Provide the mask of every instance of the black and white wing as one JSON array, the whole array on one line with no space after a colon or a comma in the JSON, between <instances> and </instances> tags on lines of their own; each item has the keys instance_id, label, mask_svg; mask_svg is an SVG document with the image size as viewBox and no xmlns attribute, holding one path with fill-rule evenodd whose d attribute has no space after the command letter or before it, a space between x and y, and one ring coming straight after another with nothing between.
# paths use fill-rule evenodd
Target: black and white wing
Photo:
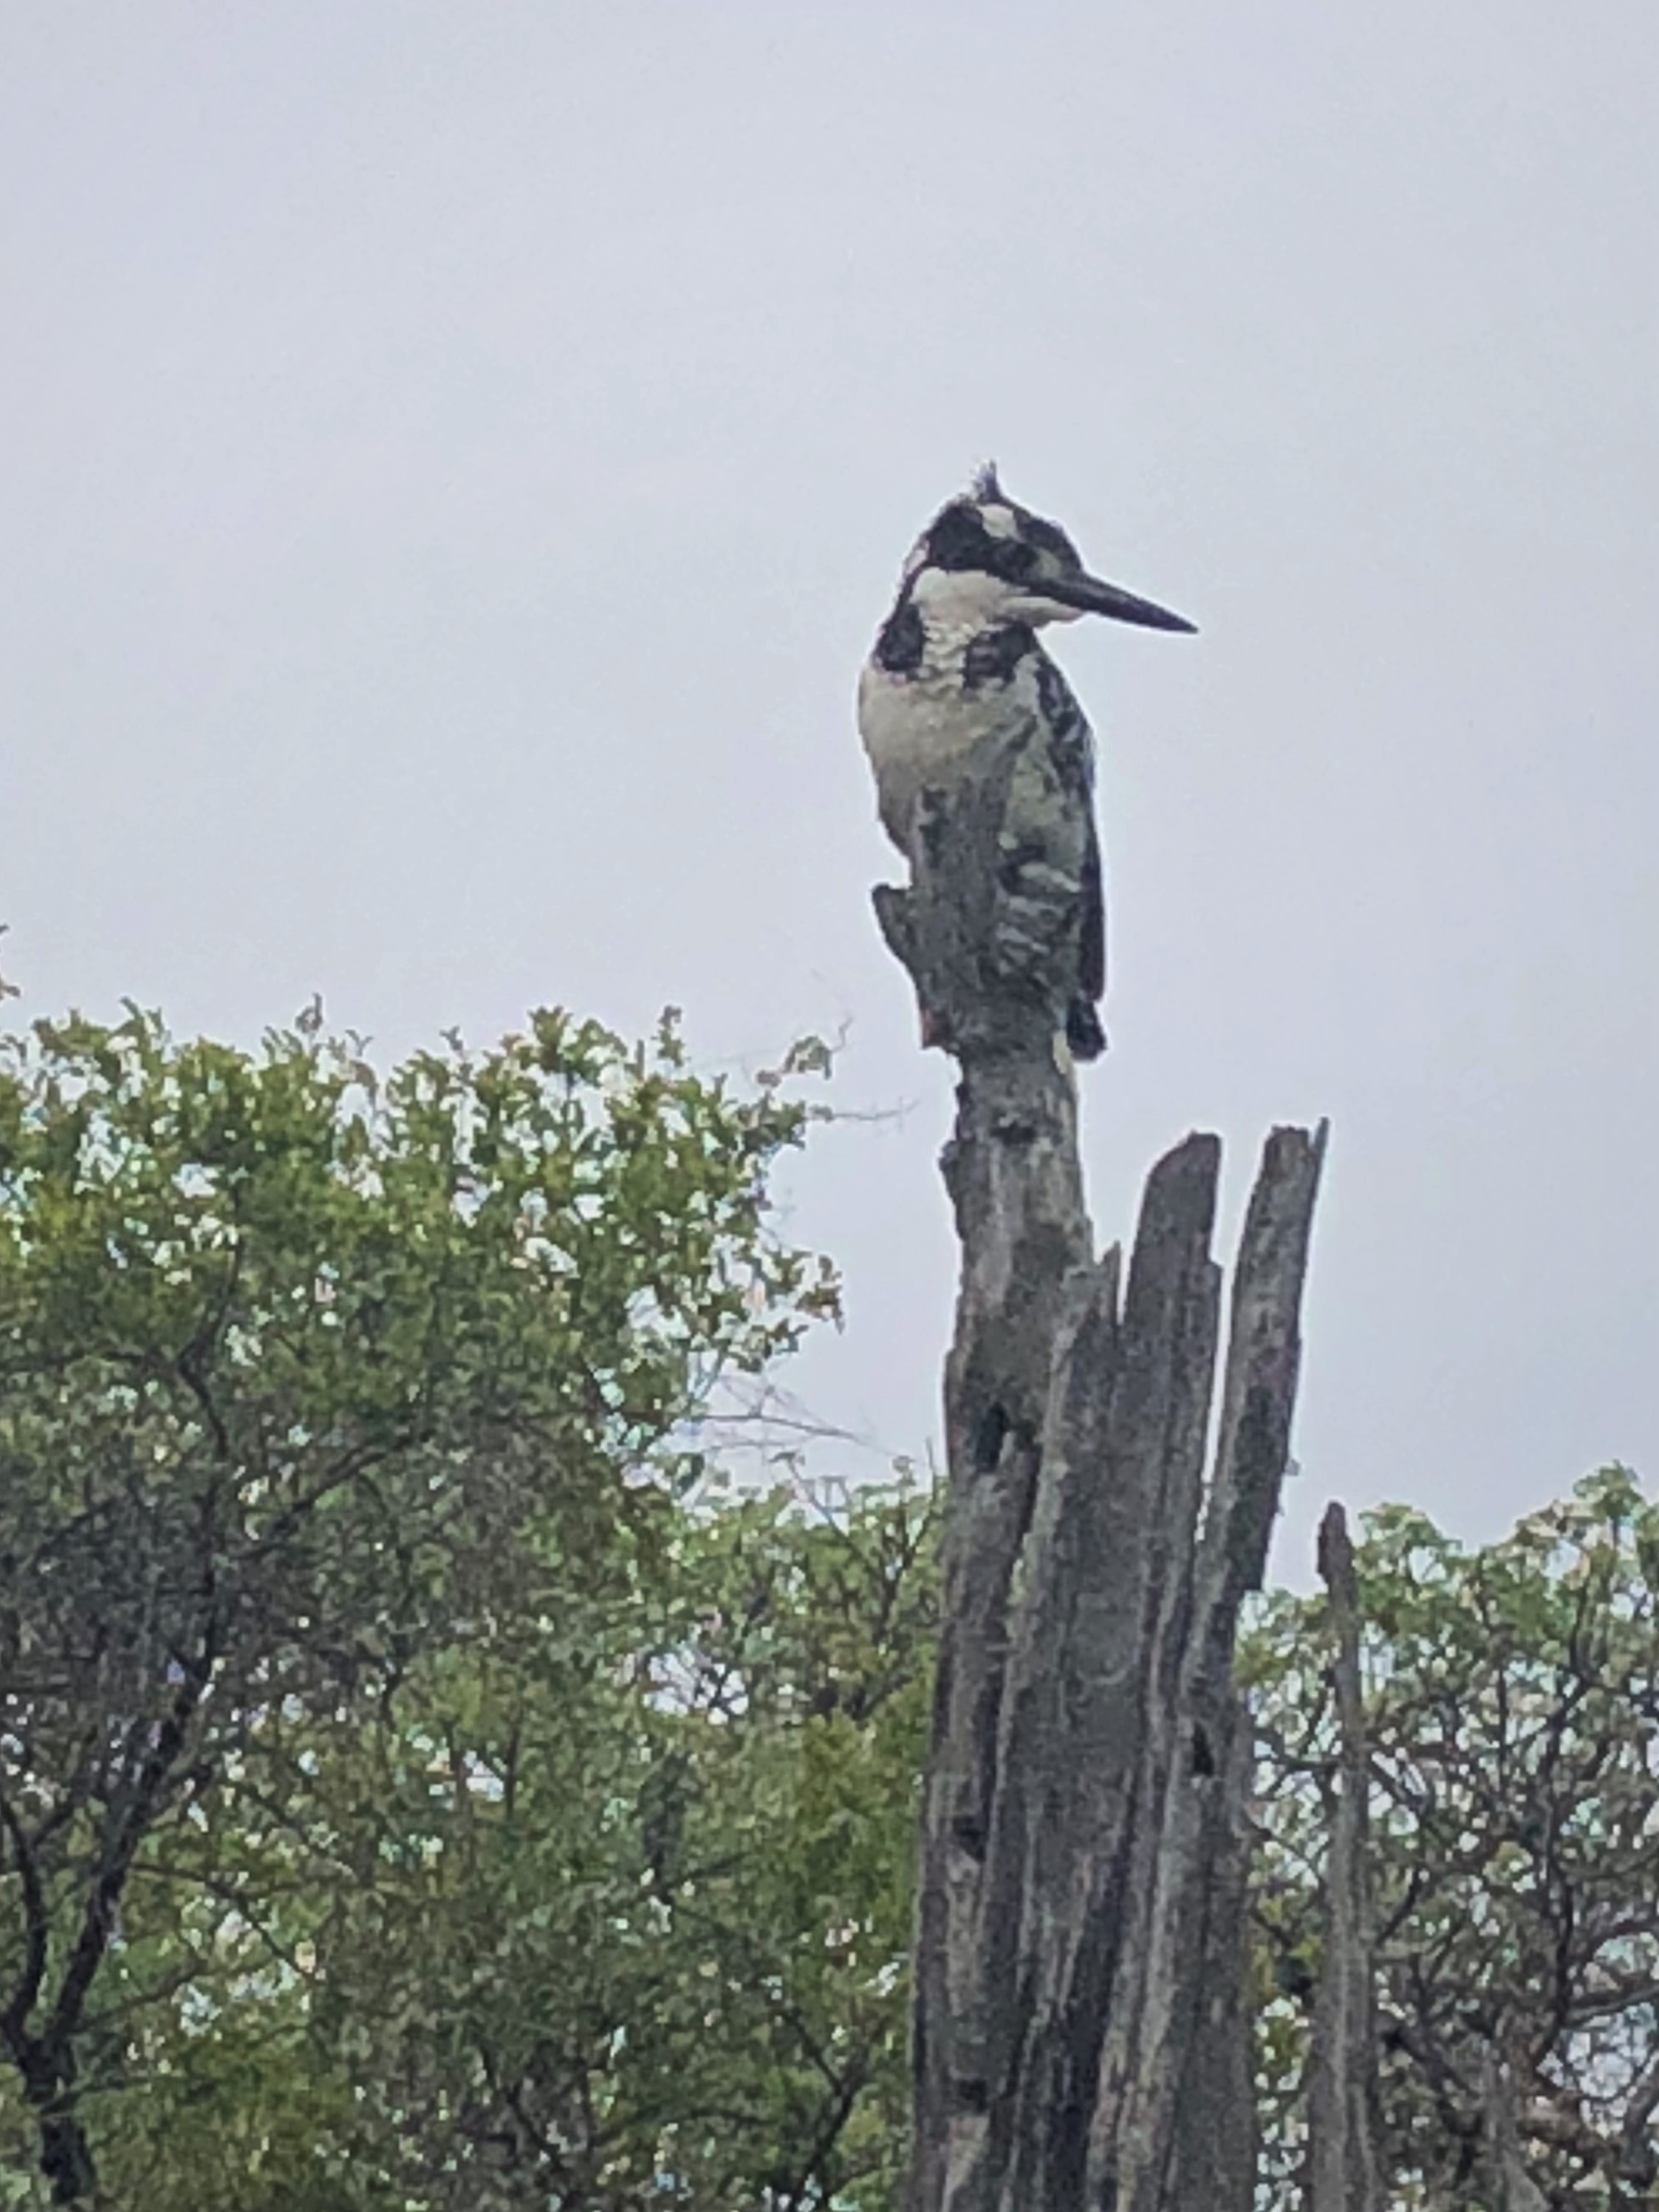
<instances>
[{"instance_id":1,"label":"black and white wing","mask_svg":"<svg viewBox=\"0 0 1659 2212\"><path fill-rule=\"evenodd\" d=\"M1065 790L1081 814L1085 825L1085 848L1080 874L1079 951L1078 988L1067 1008L1066 1035L1071 1051L1079 1060L1096 1058L1105 1049L1106 1039L1097 1009L1104 992L1106 975L1105 920L1103 864L1094 808L1093 738L1087 719L1059 666L1046 653L1039 652L1036 669L1039 705L1054 761Z\"/></svg>"}]
</instances>

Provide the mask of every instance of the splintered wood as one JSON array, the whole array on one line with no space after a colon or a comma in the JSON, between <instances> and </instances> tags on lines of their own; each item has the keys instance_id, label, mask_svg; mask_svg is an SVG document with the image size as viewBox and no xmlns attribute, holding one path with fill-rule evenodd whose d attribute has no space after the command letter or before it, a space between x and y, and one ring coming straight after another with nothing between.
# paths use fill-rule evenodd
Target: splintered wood
<instances>
[{"instance_id":1,"label":"splintered wood","mask_svg":"<svg viewBox=\"0 0 1659 2212\"><path fill-rule=\"evenodd\" d=\"M914 853L912 887L877 894L884 933L915 981L927 1035L959 1061L958 1117L943 1163L962 1247L961 1293L944 1389L949 1476L941 1640L922 1822L914 1978L912 2212L1250 2212L1255 2160L1245 1965L1250 1743L1231 1662L1242 1600L1260 1584L1287 1460L1299 1353L1298 1316L1325 1133L1281 1127L1268 1138L1235 1261L1230 1299L1211 1250L1221 1149L1214 1136L1191 1135L1152 1170L1127 1270L1115 1247L1097 1261L1081 1189L1074 1073L1056 1035L1066 920L1055 963L1007 958L998 914L1002 805L1018 764L991 755Z\"/></svg>"}]
</instances>

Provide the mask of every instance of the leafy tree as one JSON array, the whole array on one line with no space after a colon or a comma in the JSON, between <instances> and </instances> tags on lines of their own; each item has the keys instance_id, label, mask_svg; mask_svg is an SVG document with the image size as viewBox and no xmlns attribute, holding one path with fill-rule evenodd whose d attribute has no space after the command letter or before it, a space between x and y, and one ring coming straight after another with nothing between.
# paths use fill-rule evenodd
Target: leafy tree
<instances>
[{"instance_id":1,"label":"leafy tree","mask_svg":"<svg viewBox=\"0 0 1659 2212\"><path fill-rule=\"evenodd\" d=\"M872 2211L891 2203L904 2134L904 1955L934 1595L932 1498L904 1485L835 1499L793 1489L665 1507L617 1545L604 1587L549 1577L559 1614L501 1614L419 1661L392 1692L326 1728L302 1719L287 1735L310 1786L266 1802L227 1781L195 1832L204 1880L134 1885L139 1900L187 1899L217 1929L222 1968L145 2012L134 2059L143 2094L105 2101L99 2162L115 2203L165 2201L178 2212L678 2205Z\"/></svg>"},{"instance_id":2,"label":"leafy tree","mask_svg":"<svg viewBox=\"0 0 1659 2212\"><path fill-rule=\"evenodd\" d=\"M362 2092L345 2139L356 2165L386 2173L398 2201L444 2212L477 2206L870 2208L890 2204L903 2121L903 1972L933 1588L928 1499L904 1491L860 1497L829 1513L781 1492L682 1513L668 1543L636 1554L615 1590L547 1634L521 1622L417 1686L374 1745L380 1779L343 1774L352 1804L358 1870L318 1946L314 2030Z\"/></svg>"},{"instance_id":3,"label":"leafy tree","mask_svg":"<svg viewBox=\"0 0 1659 2212\"><path fill-rule=\"evenodd\" d=\"M1466 1550L1417 1511L1394 1505L1371 1516L1357 1559L1364 1607L1385 2139L1393 2203L1460 2212L1501 2203L1492 2170L1492 2083L1502 2079L1527 2166L1553 2204L1651 2205L1659 2180L1659 1516L1626 1470L1613 1468L1581 1483L1570 1498L1523 1520L1504 1542ZM1267 1837L1258 1893L1264 2006L1263 2069L1276 2202L1291 2203L1304 2135L1297 2094L1318 1945L1317 1881L1327 1830L1335 1722L1322 1660L1322 1604L1280 1593L1267 1605L1254 1650L1263 1753L1260 1810Z\"/></svg>"},{"instance_id":4,"label":"leafy tree","mask_svg":"<svg viewBox=\"0 0 1659 2212\"><path fill-rule=\"evenodd\" d=\"M710 1486L689 1423L721 1371L763 1366L834 1301L828 1276L767 1232L767 1172L804 1123L774 1079L744 1096L690 1073L671 1027L646 1051L552 1013L491 1054L420 1054L380 1085L356 1047L307 1020L250 1055L172 1038L140 1013L118 1026L46 1025L0 1066L0 2207L164 2203L181 2212L878 2212L894 2202L903 2149L905 1967L915 1802L935 1628L933 1504L927 1490L729 1494ZM1425 2212L1495 2212L1493 2083L1550 2203L1650 2206L1659 2185L1659 1513L1613 1468L1489 1547L1463 1548L1407 1508L1372 1515L1360 1547L1389 2201ZM1305 2136L1304 2079L1336 1747L1322 1601L1279 1593L1263 1603L1249 1653L1261 1749L1257 1919L1266 2202L1297 2203Z\"/></svg>"},{"instance_id":5,"label":"leafy tree","mask_svg":"<svg viewBox=\"0 0 1659 2212\"><path fill-rule=\"evenodd\" d=\"M489 1054L419 1053L380 1085L352 1041L325 1038L314 1015L252 1054L173 1038L137 1010L115 1028L73 1019L9 1042L0 1082L0 2028L55 2202L87 2201L98 2187L93 2141L111 2095L144 2075L191 2071L187 2040L155 2031L234 2018L240 2064L265 2069L255 2004L277 1991L317 1941L302 1805L326 1749L483 1622L605 1578L617 1528L647 1538L664 1488L695 1474L679 1427L723 1368L762 1366L835 1301L828 1272L767 1234L766 1175L805 1118L772 1081L748 1097L690 1073L672 1023L642 1051L553 1012ZM314 2132L316 2081L292 2069L264 2076L301 2135ZM273 1922L244 1910L246 1865L291 1901Z\"/></svg>"}]
</instances>

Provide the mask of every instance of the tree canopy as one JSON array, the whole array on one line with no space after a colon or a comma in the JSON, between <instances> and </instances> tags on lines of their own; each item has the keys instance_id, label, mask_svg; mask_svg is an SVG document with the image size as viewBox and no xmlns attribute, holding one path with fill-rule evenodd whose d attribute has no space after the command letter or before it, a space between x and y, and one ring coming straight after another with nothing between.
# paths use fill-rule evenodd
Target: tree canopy
<instances>
[{"instance_id":1,"label":"tree canopy","mask_svg":"<svg viewBox=\"0 0 1659 2212\"><path fill-rule=\"evenodd\" d=\"M1492 2077L1500 2075L1520 2155L1550 2203L1650 2205L1659 2173L1659 1515L1626 1469L1609 1468L1484 1548L1458 1545L1418 1510L1394 1505L1370 1516L1357 1559L1362 1610L1382 2072L1382 2161L1392 2203L1440 2210L1503 2204L1493 2168ZM1264 1610L1253 1652L1261 1759L1257 1790L1267 1843L1257 1880L1268 2150L1287 2191L1305 2140L1299 2094L1321 1934L1319 1893L1337 1751L1322 1601L1278 1595Z\"/></svg>"},{"instance_id":2,"label":"tree canopy","mask_svg":"<svg viewBox=\"0 0 1659 2212\"><path fill-rule=\"evenodd\" d=\"M835 1492L798 1474L762 1492L721 1484L696 1422L721 1374L764 1368L836 1303L830 1271L773 1234L768 1179L807 1122L788 1072L739 1087L693 1073L672 1024L640 1048L555 1012L485 1054L453 1043L377 1078L357 1044L308 1019L249 1053L174 1038L137 1012L112 1028L69 1021L11 1042L0 1078L0 2207L166 2205L186 2212L887 2212L903 2164L912 1864L939 1602L934 1496L921 1480ZM1527 2166L1554 2203L1650 2204L1659 2170L1659 1512L1614 1468L1488 1547L1462 1547L1405 1506L1371 1514L1358 1546L1389 2201L1428 2212L1499 2212L1493 2082ZM1339 1748L1325 1601L1279 1591L1260 1604L1246 1656L1259 1743L1255 1929L1265 2202L1301 2202L1309 2034Z\"/></svg>"},{"instance_id":3,"label":"tree canopy","mask_svg":"<svg viewBox=\"0 0 1659 2212\"><path fill-rule=\"evenodd\" d=\"M521 1650L614 1582L619 1544L648 1544L664 1502L699 1472L684 1427L724 1369L762 1367L836 1298L828 1267L776 1240L766 1224L768 1170L805 1121L775 1077L745 1095L690 1073L672 1021L642 1049L553 1012L489 1053L420 1052L380 1082L353 1040L326 1036L314 1014L252 1053L173 1037L138 1010L116 1027L70 1019L10 1042L0 1079L0 2033L60 2202L94 2191L93 2108L137 2079L151 2110L190 2036L240 2002L251 2064L271 1977L311 1930L314 1784L341 1741L367 1759L405 1687L511 1633ZM280 1930L243 1911L252 1867L291 1900ZM165 2017L187 2040L156 2050Z\"/></svg>"}]
</instances>

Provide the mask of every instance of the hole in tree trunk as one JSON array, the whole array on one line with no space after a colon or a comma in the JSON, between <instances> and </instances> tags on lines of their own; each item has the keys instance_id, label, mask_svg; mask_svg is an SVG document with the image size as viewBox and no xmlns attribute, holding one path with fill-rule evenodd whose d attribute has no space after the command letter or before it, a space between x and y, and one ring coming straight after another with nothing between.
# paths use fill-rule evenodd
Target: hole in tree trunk
<instances>
[{"instance_id":1,"label":"hole in tree trunk","mask_svg":"<svg viewBox=\"0 0 1659 2212\"><path fill-rule=\"evenodd\" d=\"M959 1815L951 1823L951 1837L957 1847L977 1862L982 1862L985 1855L985 1838L981 1824L971 1815Z\"/></svg>"},{"instance_id":2,"label":"hole in tree trunk","mask_svg":"<svg viewBox=\"0 0 1659 2212\"><path fill-rule=\"evenodd\" d=\"M1005 1410L1000 1403L993 1401L981 1414L975 1430L973 1448L975 1468L981 1473L993 1472L999 1463L1010 1425Z\"/></svg>"}]
</instances>

